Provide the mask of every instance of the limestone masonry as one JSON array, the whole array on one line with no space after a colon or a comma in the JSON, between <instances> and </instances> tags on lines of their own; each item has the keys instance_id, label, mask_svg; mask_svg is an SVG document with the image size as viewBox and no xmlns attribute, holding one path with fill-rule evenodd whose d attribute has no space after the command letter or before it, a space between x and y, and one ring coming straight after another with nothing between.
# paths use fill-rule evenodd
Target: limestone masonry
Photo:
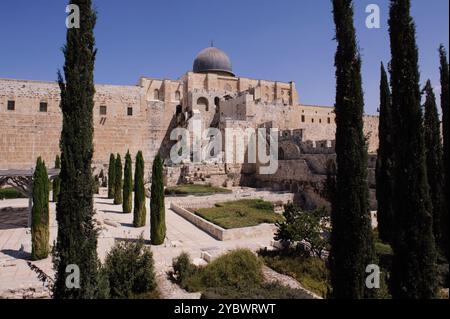
<instances>
[{"instance_id":1,"label":"limestone masonry","mask_svg":"<svg viewBox=\"0 0 450 319\"><path fill-rule=\"evenodd\" d=\"M287 83L238 77L233 74L230 61L224 52L211 46L198 55L194 63L194 72L188 72L176 80L164 80L142 77L136 86L96 85L94 115L95 137L94 135L95 151L93 164L97 170L107 167L110 153L125 154L128 149L134 155L142 149L148 170L155 155L159 152L167 158L174 141L170 141L170 132L177 127L188 128L193 118L201 119L203 127L214 127L222 130L228 127L253 128L267 127L278 128L280 132L280 171L278 175L263 178L267 181L302 178L317 171L323 174L323 166L314 168L315 162L325 161L319 157L309 157L310 166L305 164L308 153L329 157L334 155L335 123L334 109L330 107L303 105L299 104L299 94L293 82ZM62 115L59 107L60 95L58 83L8 79L0 79L0 169L32 168L38 156L42 156L49 167L53 164L55 157L59 152L59 140L62 123ZM211 179L215 183L249 183L256 183L255 165L222 165L209 163L197 169L194 165L168 166L168 183ZM378 117L366 116L364 120L369 152L374 154L378 147ZM298 165L290 165L294 160Z\"/></svg>"}]
</instances>

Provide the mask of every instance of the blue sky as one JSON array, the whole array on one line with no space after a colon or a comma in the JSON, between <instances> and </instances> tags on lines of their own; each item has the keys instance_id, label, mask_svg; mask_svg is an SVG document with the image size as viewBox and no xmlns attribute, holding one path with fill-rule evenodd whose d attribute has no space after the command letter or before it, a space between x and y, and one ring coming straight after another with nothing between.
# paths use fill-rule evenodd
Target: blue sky
<instances>
[{"instance_id":1,"label":"blue sky","mask_svg":"<svg viewBox=\"0 0 450 319\"><path fill-rule=\"evenodd\" d=\"M97 83L120 84L135 84L140 76L175 79L191 69L193 60L198 52L213 40L216 46L227 52L232 61L234 71L237 75L260 79L296 82L301 104L333 105L335 90L334 68L333 64L336 47L330 0L168 0L161 1L147 0L93 0L99 14L96 32L97 46L99 51L96 64L95 79ZM52 81L56 79L56 72L63 64L63 57L60 49L65 41L65 1L57 0L1 0L0 8L0 77ZM388 62L390 54L387 23L388 15L388 0L355 0L355 24L363 58L363 78L367 113L375 115L378 104L379 61ZM449 41L449 0L412 0L412 13L416 21L422 84L429 77L439 91L438 46L442 42L448 49ZM367 29L365 25L365 7L370 3L378 4L381 9L381 29Z\"/></svg>"}]
</instances>

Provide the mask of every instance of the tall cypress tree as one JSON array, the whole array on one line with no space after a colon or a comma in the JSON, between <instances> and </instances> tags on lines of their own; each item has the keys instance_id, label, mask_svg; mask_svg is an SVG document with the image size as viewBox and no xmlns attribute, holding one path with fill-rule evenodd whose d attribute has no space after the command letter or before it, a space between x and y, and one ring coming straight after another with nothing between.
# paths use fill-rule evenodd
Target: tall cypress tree
<instances>
[{"instance_id":1,"label":"tall cypress tree","mask_svg":"<svg viewBox=\"0 0 450 319\"><path fill-rule=\"evenodd\" d=\"M150 204L151 208L151 241L152 245L160 245L164 243L165 238L166 234L165 213L164 193L163 174L163 164L159 153L155 158L153 164L152 173L151 196L151 200Z\"/></svg>"},{"instance_id":2,"label":"tall cypress tree","mask_svg":"<svg viewBox=\"0 0 450 319\"><path fill-rule=\"evenodd\" d=\"M363 115L364 103L361 79L361 59L358 51L355 30L353 23L353 6L351 0L333 0L333 11L336 28L336 38L338 46L335 58L336 74L336 103L335 107L337 128L336 137L337 169L335 203L333 202L330 264L331 270L331 280L334 298L348 298L357 299L372 296L371 292L367 290L365 283L366 275L365 271L367 266L374 263L374 247L368 199L367 164L367 151L366 142L363 132Z\"/></svg>"},{"instance_id":3,"label":"tall cypress tree","mask_svg":"<svg viewBox=\"0 0 450 319\"><path fill-rule=\"evenodd\" d=\"M109 165L108 170L108 198L110 199L114 199L115 181L115 174L116 176L115 169L115 158L114 154L111 154L110 157Z\"/></svg>"},{"instance_id":4,"label":"tall cypress tree","mask_svg":"<svg viewBox=\"0 0 450 319\"><path fill-rule=\"evenodd\" d=\"M439 49L440 55L440 70L441 92L442 123L443 129L443 146L444 168L444 204L441 228L441 245L445 255L449 260L449 226L450 222L449 218L450 204L449 200L450 196L450 126L449 85L449 67L446 50L442 44Z\"/></svg>"},{"instance_id":5,"label":"tall cypress tree","mask_svg":"<svg viewBox=\"0 0 450 319\"><path fill-rule=\"evenodd\" d=\"M430 192L430 196L432 204L433 226L434 233L437 245L442 242L441 231L443 200L443 173L442 150L442 146L440 124L439 116L436 103L436 98L430 80L428 80L424 89L425 95L426 95L424 109L425 109L424 126L424 133L426 152L427 175Z\"/></svg>"},{"instance_id":6,"label":"tall cypress tree","mask_svg":"<svg viewBox=\"0 0 450 319\"><path fill-rule=\"evenodd\" d=\"M32 252L31 254L32 260L39 260L47 258L49 253L49 183L47 171L44 163L40 156L37 161L36 167L33 178L33 191L32 195L33 199L31 232L32 240Z\"/></svg>"},{"instance_id":7,"label":"tall cypress tree","mask_svg":"<svg viewBox=\"0 0 450 319\"><path fill-rule=\"evenodd\" d=\"M58 196L60 192L60 179L59 174L53 181L52 186L53 184L52 188L53 202L57 202ZM57 155L55 161L55 169L61 169L61 164L59 155Z\"/></svg>"},{"instance_id":8,"label":"tall cypress tree","mask_svg":"<svg viewBox=\"0 0 450 319\"><path fill-rule=\"evenodd\" d=\"M144 161L142 151L139 151L136 157L135 169L134 188L134 216L133 223L134 227L141 227L145 226L146 220L146 201L144 181Z\"/></svg>"},{"instance_id":9,"label":"tall cypress tree","mask_svg":"<svg viewBox=\"0 0 450 319\"><path fill-rule=\"evenodd\" d=\"M391 96L388 79L383 63L381 66L380 99L379 134L379 146L376 167L376 194L378 206L378 210L377 215L379 236L382 241L391 243L393 235L393 223L394 211L393 204L394 200L393 195L394 185L393 187L394 169L394 147L393 143L394 133L394 126L392 110Z\"/></svg>"},{"instance_id":10,"label":"tall cypress tree","mask_svg":"<svg viewBox=\"0 0 450 319\"><path fill-rule=\"evenodd\" d=\"M117 154L115 164L115 177L114 198L114 205L118 205L122 204L123 200L122 195L122 188L123 184L122 177L123 176L122 169L122 165L121 158L120 154Z\"/></svg>"},{"instance_id":11,"label":"tall cypress tree","mask_svg":"<svg viewBox=\"0 0 450 319\"><path fill-rule=\"evenodd\" d=\"M435 266L436 256L434 238L432 228L432 210L427 179L425 149L423 129L423 115L420 105L421 97L419 83L420 77L418 69L418 51L415 38L415 26L410 13L410 0L391 0L389 26L392 59L391 68L392 104L396 111L395 158L394 204L395 214L395 236L393 245L394 253L392 272L392 294L394 298L431 298L435 296Z\"/></svg>"},{"instance_id":12,"label":"tall cypress tree","mask_svg":"<svg viewBox=\"0 0 450 319\"><path fill-rule=\"evenodd\" d=\"M96 23L96 15L92 7L91 0L71 0L70 4L77 5L80 10L80 28L68 28L67 33L67 42L63 50L65 58L64 77L59 72L59 84L61 92L61 108L63 116L63 124L60 144L62 157L61 166L61 191L58 198L56 213L58 225L58 236L54 254L54 267L56 271L56 279L53 294L56 299L67 298L79 299L84 298L94 298L97 294L99 261L97 255L97 233L93 221L93 181L91 164L93 153L93 111L95 90L93 75L96 54L93 30ZM80 272L80 289L69 289L66 285L66 269L67 265L78 265Z\"/></svg>"},{"instance_id":13,"label":"tall cypress tree","mask_svg":"<svg viewBox=\"0 0 450 319\"><path fill-rule=\"evenodd\" d=\"M133 188L132 183L133 183L132 178L132 162L130 153L128 151L125 158L124 178L123 195L123 212L126 213L131 213L132 211L132 193L133 195L132 186Z\"/></svg>"}]
</instances>

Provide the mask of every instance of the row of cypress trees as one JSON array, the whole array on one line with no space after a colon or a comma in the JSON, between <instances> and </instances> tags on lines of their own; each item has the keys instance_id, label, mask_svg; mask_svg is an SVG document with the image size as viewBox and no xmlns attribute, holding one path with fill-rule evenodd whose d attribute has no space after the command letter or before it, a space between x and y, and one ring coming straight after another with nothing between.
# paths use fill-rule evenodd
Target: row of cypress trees
<instances>
[{"instance_id":1,"label":"row of cypress trees","mask_svg":"<svg viewBox=\"0 0 450 319\"><path fill-rule=\"evenodd\" d=\"M132 195L134 190L134 213L133 224L136 228L145 226L146 216L144 179L144 172L145 172L143 155L140 150L136 156L135 167L134 189L132 185L133 181L132 176L132 159L128 151L125 158L124 179L122 188L122 167L121 158L118 153L116 158L111 153L108 175L110 178L108 185L108 194L110 198L114 198L114 205L123 204L123 213L131 213L132 209ZM154 159L152 171L151 200L150 209L151 207L151 242L155 245L160 245L164 242L166 234L164 194L163 169L163 163L159 153ZM111 184L111 176L115 181Z\"/></svg>"},{"instance_id":2,"label":"row of cypress trees","mask_svg":"<svg viewBox=\"0 0 450 319\"><path fill-rule=\"evenodd\" d=\"M128 151L125 157L124 178L122 181L122 164L120 154L115 157L113 153L110 156L110 164L108 170L108 174L109 178L108 183L108 198L114 199L114 204L118 205L122 204L123 213L129 214L133 211L134 215L133 224L136 227L141 227L145 226L146 215L145 198L144 175L145 169L143 155L140 150L136 156L135 165L134 187L133 185L132 162L130 152ZM135 192L134 203L134 211L133 208L133 191Z\"/></svg>"},{"instance_id":3,"label":"row of cypress trees","mask_svg":"<svg viewBox=\"0 0 450 319\"><path fill-rule=\"evenodd\" d=\"M437 292L435 239L448 257L448 207L444 200L442 187L448 195L448 162L443 162L439 120L434 93L429 80L425 87L425 117L421 108L421 93L419 85L418 54L415 37L415 26L410 14L410 0L391 0L389 26L392 59L390 65L392 94L384 65L381 66L380 101L380 145L376 171L379 227L380 238L392 245L394 253L391 277L391 292L394 298L434 298ZM333 9L338 46L335 60L336 72L336 120L337 126L336 139L337 169L335 194L332 205L332 224L330 264L334 298L363 298L374 296L365 286L365 268L376 261L369 214L367 194L367 152L363 134L362 119L364 104L361 83L361 59L358 51L353 20L353 4L351 0L333 0ZM448 159L448 64L445 51L441 46L441 76L444 137L444 158ZM446 164L445 182L442 178L442 163Z\"/></svg>"}]
</instances>

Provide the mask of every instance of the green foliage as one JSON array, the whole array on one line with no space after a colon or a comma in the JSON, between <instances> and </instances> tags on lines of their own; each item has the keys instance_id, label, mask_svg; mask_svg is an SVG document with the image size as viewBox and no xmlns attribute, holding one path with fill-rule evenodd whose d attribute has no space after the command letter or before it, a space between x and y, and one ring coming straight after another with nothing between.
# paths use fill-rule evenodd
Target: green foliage
<instances>
[{"instance_id":1,"label":"green foliage","mask_svg":"<svg viewBox=\"0 0 450 319\"><path fill-rule=\"evenodd\" d=\"M219 203L214 206L216 207L208 208L202 208L195 211L196 214L209 221L226 229L238 228L256 226L263 223L274 223L282 220L282 217L274 212L274 204L258 199L253 199L251 200L242 200Z\"/></svg>"},{"instance_id":2,"label":"green foliage","mask_svg":"<svg viewBox=\"0 0 450 319\"><path fill-rule=\"evenodd\" d=\"M52 255L56 277L53 293L55 299L89 299L99 297L99 274L98 270L100 265L97 255L97 231L94 225L92 159L94 151L93 142L93 116L95 88L93 75L96 51L93 30L96 23L96 15L93 9L91 0L71 0L70 3L78 6L80 10L80 28L67 29L66 45L62 48L65 57L64 78L59 72L58 80L61 94L62 128L60 145L61 149L61 189L56 207L56 217L58 225L57 242ZM66 284L66 267L71 264L76 264L80 270L80 289L67 289Z\"/></svg>"},{"instance_id":3,"label":"green foliage","mask_svg":"<svg viewBox=\"0 0 450 319\"><path fill-rule=\"evenodd\" d=\"M37 161L36 168L33 177L33 193L32 222L31 228L32 244L32 251L31 256L32 260L39 260L47 258L49 253L49 183L47 171L45 165L40 156Z\"/></svg>"},{"instance_id":4,"label":"green foliage","mask_svg":"<svg viewBox=\"0 0 450 319\"><path fill-rule=\"evenodd\" d=\"M206 185L187 184L185 185L181 185L173 187L170 187L166 188L165 193L167 195L206 195L220 193L231 193L232 191L227 189Z\"/></svg>"},{"instance_id":5,"label":"green foliage","mask_svg":"<svg viewBox=\"0 0 450 319\"><path fill-rule=\"evenodd\" d=\"M115 175L116 177L115 168L116 162L114 154L111 154L110 157L109 165L108 170L108 198L110 199L114 199L115 187Z\"/></svg>"},{"instance_id":6,"label":"green foliage","mask_svg":"<svg viewBox=\"0 0 450 319\"><path fill-rule=\"evenodd\" d=\"M364 102L361 75L361 57L357 47L357 43L353 19L353 5L351 0L333 0L333 14L336 27L337 52L335 56L336 76L336 101L335 105L336 121L336 157L337 169L335 193L333 197L331 220L332 224L330 259L331 278L334 298L356 299L372 297L372 293L365 287L365 274L366 265L374 263L375 255L372 235L370 214L368 205L369 197L367 179L367 150L365 137L363 131L363 122Z\"/></svg>"},{"instance_id":7,"label":"green foliage","mask_svg":"<svg viewBox=\"0 0 450 319\"><path fill-rule=\"evenodd\" d=\"M250 250L240 249L231 252L218 258L204 267L197 267L191 263L189 256L184 253L174 260L173 265L174 271L173 276L180 286L190 292L203 291L208 288L221 287L234 288L232 289L244 290L249 287L259 286L263 283L262 262Z\"/></svg>"},{"instance_id":8,"label":"green foliage","mask_svg":"<svg viewBox=\"0 0 450 319\"><path fill-rule=\"evenodd\" d=\"M318 257L322 257L323 252L329 248L328 234L331 230L329 226L329 215L324 207L311 212L302 212L296 205L289 203L291 204L285 205L284 217L284 221L276 223L278 229L274 240L280 240L289 244L298 243L303 241L309 244L313 254Z\"/></svg>"},{"instance_id":9,"label":"green foliage","mask_svg":"<svg viewBox=\"0 0 450 319\"><path fill-rule=\"evenodd\" d=\"M443 183L444 182L443 175L443 159L441 133L441 126L434 93L430 80L428 80L424 89L426 97L424 108L425 109L424 124L424 134L426 153L427 176L432 206L433 220L433 230L437 246L442 243L441 224L443 223L442 218L444 214Z\"/></svg>"},{"instance_id":10,"label":"green foliage","mask_svg":"<svg viewBox=\"0 0 450 319\"><path fill-rule=\"evenodd\" d=\"M134 183L134 190L135 194L134 201L134 214L133 223L134 227L144 227L146 222L146 201L144 181L144 170L145 172L144 165L145 165L142 152L140 150L136 157L136 162Z\"/></svg>"},{"instance_id":11,"label":"green foliage","mask_svg":"<svg viewBox=\"0 0 450 319\"><path fill-rule=\"evenodd\" d=\"M0 200L7 199L11 199L26 198L23 194L13 188L3 188L5 189L0 189Z\"/></svg>"},{"instance_id":12,"label":"green foliage","mask_svg":"<svg viewBox=\"0 0 450 319\"><path fill-rule=\"evenodd\" d=\"M426 166L423 120L423 116L420 104L421 98L419 83L420 79L418 64L418 51L415 40L416 36L414 23L410 13L410 0L391 0L389 26L392 59L391 66L392 106L396 110L395 121L395 172L394 181L395 237L393 241L394 256L392 270L392 297L398 299L427 299L436 297L436 272L435 268L436 258L435 242L433 234L432 207L429 195Z\"/></svg>"},{"instance_id":13,"label":"green foliage","mask_svg":"<svg viewBox=\"0 0 450 319\"><path fill-rule=\"evenodd\" d=\"M117 243L107 255L104 266L104 272L109 282L110 294L110 298L117 299L133 299L154 298L158 296L154 268L153 255L149 248L145 247L142 236L137 242L129 241L121 242Z\"/></svg>"},{"instance_id":14,"label":"green foliage","mask_svg":"<svg viewBox=\"0 0 450 319\"><path fill-rule=\"evenodd\" d=\"M449 221L450 203L449 199L450 197L450 111L449 98L450 94L449 89L449 67L446 50L442 44L439 49L440 55L440 71L441 93L442 122L443 132L443 152L444 174L444 200L441 220L443 221L441 224L441 240L440 244L441 248L448 261L449 259L449 231L450 219Z\"/></svg>"},{"instance_id":15,"label":"green foliage","mask_svg":"<svg viewBox=\"0 0 450 319\"><path fill-rule=\"evenodd\" d=\"M382 240L386 242L392 242L393 235L394 215L394 182L394 143L395 129L393 119L393 114L389 84L386 72L382 63L381 66L380 97L379 143L379 146L376 167L376 193L378 206L377 217L378 221L379 235Z\"/></svg>"},{"instance_id":16,"label":"green foliage","mask_svg":"<svg viewBox=\"0 0 450 319\"><path fill-rule=\"evenodd\" d=\"M159 154L155 158L153 164L152 173L151 196L150 209L151 207L151 241L153 245L161 245L164 243L166 235L165 212L164 194L163 171L163 165L162 160Z\"/></svg>"},{"instance_id":17,"label":"green foliage","mask_svg":"<svg viewBox=\"0 0 450 319\"><path fill-rule=\"evenodd\" d=\"M132 187L133 182L132 177L132 162L130 153L128 151L125 158L124 180L123 193L123 212L126 213L131 213L132 211L132 200L133 202L132 195L133 194Z\"/></svg>"},{"instance_id":18,"label":"green foliage","mask_svg":"<svg viewBox=\"0 0 450 319\"><path fill-rule=\"evenodd\" d=\"M280 273L288 275L294 278L306 289L313 292L322 297L326 298L331 288L329 281L329 271L324 260L317 257L310 257L308 253L303 252L299 250L289 249L278 251L269 251L261 250L259 253L262 257L266 265L271 268Z\"/></svg>"},{"instance_id":19,"label":"green foliage","mask_svg":"<svg viewBox=\"0 0 450 319\"><path fill-rule=\"evenodd\" d=\"M120 154L117 154L115 164L115 176L114 197L114 205L118 205L122 204L123 200L122 193L122 188L123 184L122 175L123 174L122 163Z\"/></svg>"},{"instance_id":20,"label":"green foliage","mask_svg":"<svg viewBox=\"0 0 450 319\"><path fill-rule=\"evenodd\" d=\"M57 202L59 193L60 193L60 183L61 183L59 175L53 180L52 190L53 202ZM61 169L61 163L59 155L57 155L55 161L55 169Z\"/></svg>"}]
</instances>

